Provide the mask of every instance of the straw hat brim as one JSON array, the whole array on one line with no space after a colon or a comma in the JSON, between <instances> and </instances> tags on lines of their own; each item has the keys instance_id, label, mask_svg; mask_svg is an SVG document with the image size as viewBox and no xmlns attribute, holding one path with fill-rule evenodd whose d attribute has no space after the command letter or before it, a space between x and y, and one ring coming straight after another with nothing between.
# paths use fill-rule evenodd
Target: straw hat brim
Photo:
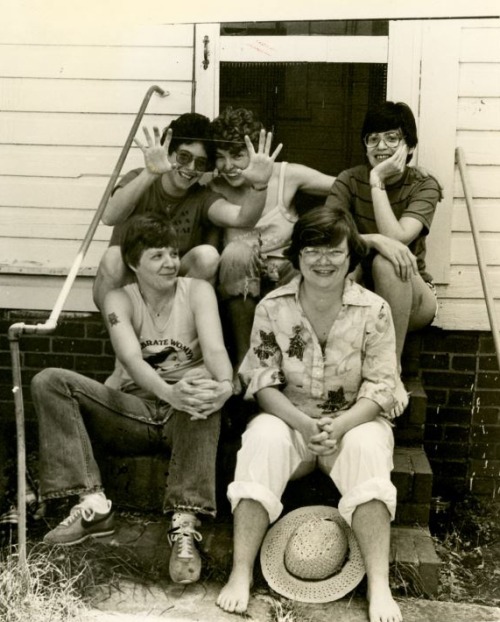
<instances>
[{"instance_id":1,"label":"straw hat brim","mask_svg":"<svg viewBox=\"0 0 500 622\"><path fill-rule=\"evenodd\" d=\"M271 588L278 593L292 600L309 603L321 603L330 602L341 598L354 589L361 581L365 573L365 569L359 546L353 532L341 517L337 509L329 506L305 506L297 509L287 514L268 530L262 545L260 555L261 566L264 577ZM344 531L348 541L349 548L348 557L340 571L334 575L323 580L311 580L301 579L289 573L285 565L284 556L287 543L297 528L305 522L315 518L324 518L336 521Z\"/></svg>"}]
</instances>

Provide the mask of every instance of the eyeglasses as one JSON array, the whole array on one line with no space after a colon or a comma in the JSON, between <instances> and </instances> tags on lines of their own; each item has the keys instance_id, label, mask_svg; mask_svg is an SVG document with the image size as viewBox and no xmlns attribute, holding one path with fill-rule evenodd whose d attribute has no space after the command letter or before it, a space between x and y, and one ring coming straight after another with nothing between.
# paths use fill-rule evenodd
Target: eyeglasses
<instances>
[{"instance_id":1,"label":"eyeglasses","mask_svg":"<svg viewBox=\"0 0 500 622\"><path fill-rule=\"evenodd\" d=\"M304 247L301 251L302 256L305 261L309 263L312 263L324 256L332 263L341 263L349 254L347 250L343 250L330 247L314 246L316 247Z\"/></svg>"},{"instance_id":2,"label":"eyeglasses","mask_svg":"<svg viewBox=\"0 0 500 622\"><path fill-rule=\"evenodd\" d=\"M378 146L382 139L387 147L396 148L399 144L403 137L399 131L388 131L386 132L376 133L372 133L368 134L364 137L364 141L365 145L369 148L374 148Z\"/></svg>"},{"instance_id":3,"label":"eyeglasses","mask_svg":"<svg viewBox=\"0 0 500 622\"><path fill-rule=\"evenodd\" d=\"M198 172L206 172L208 167L208 159L203 157L196 157L190 152L186 150L179 150L175 152L176 162L181 166L189 166L194 159L194 169Z\"/></svg>"}]
</instances>

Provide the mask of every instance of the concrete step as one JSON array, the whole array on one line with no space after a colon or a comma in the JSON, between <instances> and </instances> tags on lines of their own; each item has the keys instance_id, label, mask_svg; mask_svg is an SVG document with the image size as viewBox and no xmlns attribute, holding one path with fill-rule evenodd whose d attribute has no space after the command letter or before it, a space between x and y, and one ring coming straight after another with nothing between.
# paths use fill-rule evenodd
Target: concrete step
<instances>
[{"instance_id":1,"label":"concrete step","mask_svg":"<svg viewBox=\"0 0 500 622\"><path fill-rule=\"evenodd\" d=\"M398 585L407 585L409 592L424 594L431 596L437 593L440 561L435 551L432 537L427 529L404 527L392 527L391 532L391 544L390 559L392 580ZM170 549L167 536L168 522L166 518L148 519L119 515L115 535L99 540L104 543L113 544L115 554L119 554L120 548L130 561L131 554L146 567L154 569L154 573L158 580L168 579L168 564ZM200 545L204 561L203 578L224 581L229 573L232 561L232 523L226 520L203 524L201 528L203 539ZM263 581L259 573L256 578L257 582Z\"/></svg>"}]
</instances>

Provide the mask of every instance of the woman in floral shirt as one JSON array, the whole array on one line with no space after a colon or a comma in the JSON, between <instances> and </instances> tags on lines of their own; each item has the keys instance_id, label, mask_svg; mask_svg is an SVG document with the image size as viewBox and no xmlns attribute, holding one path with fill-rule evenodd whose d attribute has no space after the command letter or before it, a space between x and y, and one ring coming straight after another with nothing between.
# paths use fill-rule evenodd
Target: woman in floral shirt
<instances>
[{"instance_id":1,"label":"woman in floral shirt","mask_svg":"<svg viewBox=\"0 0 500 622\"><path fill-rule=\"evenodd\" d=\"M281 497L289 480L302 476L318 467L330 476L341 493L339 512L356 533L367 571L370 621L399 622L402 616L390 592L388 579L390 527L396 508L396 490L390 479L394 442L390 421L397 376L394 329L389 307L384 300L347 277L366 254L366 247L358 234L351 216L341 208L321 207L309 211L296 222L288 255L301 274L288 284L268 294L257 306L249 351L240 369L241 376L247 387L246 397L256 399L262 411L248 424L238 456L235 477L227 490L234 514L234 552L232 573L217 602L225 611L242 612L247 608L255 559L269 524L277 520L282 510Z\"/></svg>"}]
</instances>

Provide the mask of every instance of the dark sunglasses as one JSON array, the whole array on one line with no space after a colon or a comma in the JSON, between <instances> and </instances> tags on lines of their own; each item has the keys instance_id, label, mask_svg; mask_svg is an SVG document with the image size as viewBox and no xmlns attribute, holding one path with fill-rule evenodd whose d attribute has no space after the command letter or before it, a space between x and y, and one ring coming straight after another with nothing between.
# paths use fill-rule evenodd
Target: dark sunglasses
<instances>
[{"instance_id":1,"label":"dark sunglasses","mask_svg":"<svg viewBox=\"0 0 500 622\"><path fill-rule=\"evenodd\" d=\"M198 172L206 172L208 168L208 159L203 157L196 157L190 152L186 150L179 150L175 152L176 162L181 166L189 166L194 159L194 169Z\"/></svg>"}]
</instances>

